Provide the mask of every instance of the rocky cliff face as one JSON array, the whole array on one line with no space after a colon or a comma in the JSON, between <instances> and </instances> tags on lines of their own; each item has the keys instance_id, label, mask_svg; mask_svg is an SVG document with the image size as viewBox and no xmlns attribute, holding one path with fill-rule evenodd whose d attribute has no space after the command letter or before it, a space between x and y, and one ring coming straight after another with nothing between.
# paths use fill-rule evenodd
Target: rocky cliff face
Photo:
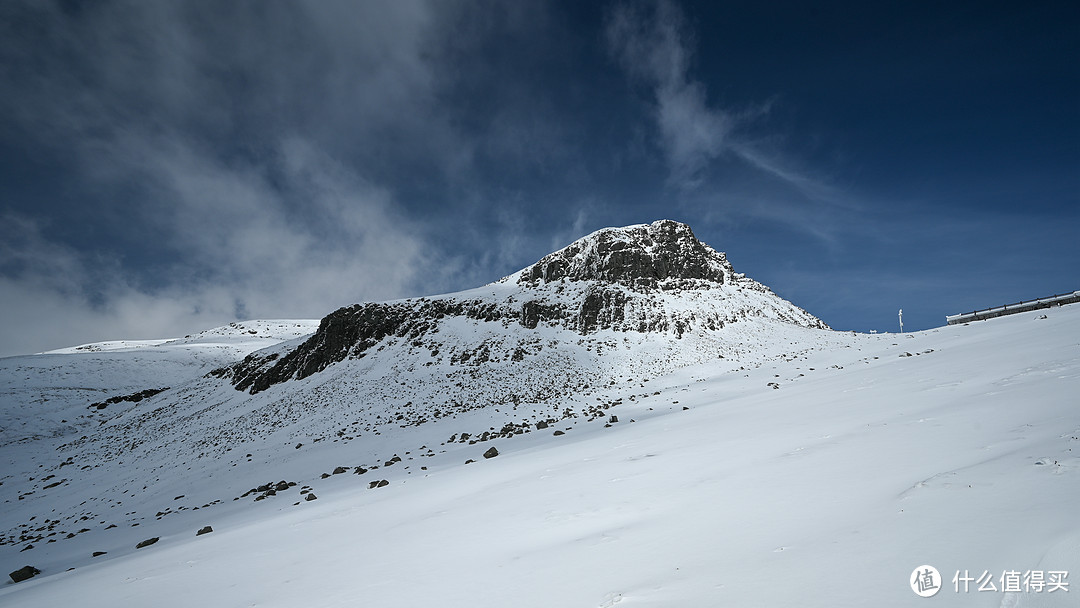
<instances>
[{"instance_id":1,"label":"rocky cliff face","mask_svg":"<svg viewBox=\"0 0 1080 608\"><path fill-rule=\"evenodd\" d=\"M471 355L483 351L485 360L505 358L520 362L529 350L523 346L554 330L596 339L597 332L657 334L679 339L689 332L719 332L731 324L758 318L806 327L827 328L826 324L772 293L768 288L734 271L724 254L699 241L687 225L663 219L652 224L600 230L491 285L458 294L385 303L368 303L342 308L323 319L315 335L290 352L256 352L237 365L216 370L211 375L228 379L238 390L256 393L289 380L306 378L346 359L362 359L389 340L409 348L450 355L450 364L479 361ZM459 326L461 321L501 334L496 347L481 334L457 333L447 342L439 332L449 325Z\"/></svg>"},{"instance_id":2,"label":"rocky cliff face","mask_svg":"<svg viewBox=\"0 0 1080 608\"><path fill-rule=\"evenodd\" d=\"M566 248L548 255L518 275L518 284L534 286L539 282L550 282L559 280L608 282L641 289L670 287L678 284L677 280L692 280L722 285L735 274L724 256L696 238L689 226L669 220L661 220L651 224L601 230L575 242Z\"/></svg>"}]
</instances>

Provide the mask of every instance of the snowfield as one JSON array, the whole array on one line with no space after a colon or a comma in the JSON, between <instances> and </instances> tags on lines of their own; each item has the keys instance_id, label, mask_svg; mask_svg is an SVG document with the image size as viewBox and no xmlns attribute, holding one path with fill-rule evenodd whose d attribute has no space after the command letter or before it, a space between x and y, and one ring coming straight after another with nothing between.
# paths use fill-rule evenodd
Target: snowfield
<instances>
[{"instance_id":1,"label":"snowfield","mask_svg":"<svg viewBox=\"0 0 1080 608\"><path fill-rule=\"evenodd\" d=\"M17 374L37 379L26 367L87 353L4 359L5 389L1 528L44 538L0 545L4 574L30 563L43 571L35 579L0 587L0 606L310 606L447 607L918 606L1078 606L1080 570L1080 304L1070 306L910 334L861 335L790 326L742 370L725 360L694 365L645 380L625 378L601 391L551 404L523 404L511 411L483 408L419 425L385 426L350 442L341 436L296 448L282 431L233 446L225 456L178 461L166 450L134 452L98 468L80 460L57 469L73 436L51 422L13 428ZM474 433L566 407L581 413L548 426L477 443L450 441L451 434ZM1004 574L1067 572L1066 589L1003 591ZM922 600L909 587L912 571L923 563L936 567L944 578L937 596ZM954 573L978 578L986 571L997 591L954 588ZM244 491L280 479L297 484L259 501ZM124 369L162 345L130 345ZM89 379L66 383L58 393L98 390ZM65 372L97 378L104 363ZM178 397L168 403L194 411L201 406ZM101 428L111 428L131 414L120 413ZM47 474L64 483L45 491ZM158 543L137 550L135 544L153 536ZM50 536L33 528L54 521ZM195 536L207 524L215 532Z\"/></svg>"}]
</instances>

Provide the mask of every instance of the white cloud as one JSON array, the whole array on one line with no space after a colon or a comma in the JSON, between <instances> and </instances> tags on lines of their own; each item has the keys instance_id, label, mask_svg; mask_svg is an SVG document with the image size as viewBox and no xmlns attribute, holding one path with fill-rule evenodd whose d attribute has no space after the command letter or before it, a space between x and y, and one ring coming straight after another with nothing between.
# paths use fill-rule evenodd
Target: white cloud
<instances>
[{"instance_id":1,"label":"white cloud","mask_svg":"<svg viewBox=\"0 0 1080 608\"><path fill-rule=\"evenodd\" d=\"M605 32L609 49L629 76L649 87L653 97L653 111L662 151L669 170L669 183L685 191L697 189L707 179L710 167L725 154L729 155L795 190L812 201L847 207L854 206L825 180L799 170L779 151L745 135L746 127L767 116L774 102L769 100L754 107L737 111L710 105L705 85L690 75L693 55L694 35L679 7L669 0L657 0L646 3L620 4L609 15Z\"/></svg>"},{"instance_id":2,"label":"white cloud","mask_svg":"<svg viewBox=\"0 0 1080 608\"><path fill-rule=\"evenodd\" d=\"M651 88L655 99L655 117L669 169L671 183L683 188L691 188L700 184L702 172L709 162L724 151L733 120L725 111L708 107L704 86L688 77L690 54L688 42L689 34L683 14L672 3L663 1L652 4L649 11L642 5L621 4L611 14L607 24L606 35L609 48L629 74Z\"/></svg>"},{"instance_id":3,"label":"white cloud","mask_svg":"<svg viewBox=\"0 0 1080 608\"><path fill-rule=\"evenodd\" d=\"M0 268L5 269L0 306L6 317L0 325L0 356L48 349L91 340L180 336L243 316L261 318L320 317L339 305L398 297L416 290L422 271L430 265L423 227L398 216L388 193L365 183L346 168L299 139L282 143L276 184L255 167L224 167L177 141L161 142L154 154L139 155L137 149L126 149L109 157L114 163L125 157L142 176L145 189L153 195L156 224L141 224L146 241L175 252L156 288L130 279L122 259L105 254L90 254L47 239L37 222L22 216L6 214ZM302 206L291 199L303 196Z\"/></svg>"}]
</instances>

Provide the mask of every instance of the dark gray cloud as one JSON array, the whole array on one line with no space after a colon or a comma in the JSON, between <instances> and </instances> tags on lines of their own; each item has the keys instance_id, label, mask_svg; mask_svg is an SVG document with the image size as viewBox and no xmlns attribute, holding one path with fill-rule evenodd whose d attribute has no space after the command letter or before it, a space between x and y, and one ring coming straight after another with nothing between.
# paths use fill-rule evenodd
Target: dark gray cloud
<instances>
[{"instance_id":1,"label":"dark gray cloud","mask_svg":"<svg viewBox=\"0 0 1080 608\"><path fill-rule=\"evenodd\" d=\"M121 248L104 241L79 250L47 236L73 208L56 205L45 221L27 208L7 210L8 245L0 251L0 266L7 268L4 309L23 318L2 337L9 350L19 344L59 345L106 325L116 336L180 330L229 319L238 311L264 316L311 316L357 300L396 297L417 289L419 273L431 268L426 226L401 211L393 193L368 177L390 178L385 165L420 163L450 172L467 163L468 147L438 109L438 47L445 43L440 12L454 9L447 3L396 2L381 6L346 3L241 3L218 5L137 2L67 5L35 2L5 5L3 52L6 128L54 157L59 171L75 172L84 192L68 205L100 207L115 221L94 231L104 240L124 241Z\"/></svg>"}]
</instances>

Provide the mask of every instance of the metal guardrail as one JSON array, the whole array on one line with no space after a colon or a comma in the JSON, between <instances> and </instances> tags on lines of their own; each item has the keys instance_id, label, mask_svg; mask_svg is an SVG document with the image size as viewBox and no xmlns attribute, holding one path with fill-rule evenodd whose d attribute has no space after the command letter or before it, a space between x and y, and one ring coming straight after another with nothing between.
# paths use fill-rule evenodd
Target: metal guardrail
<instances>
[{"instance_id":1,"label":"metal guardrail","mask_svg":"<svg viewBox=\"0 0 1080 608\"><path fill-rule=\"evenodd\" d=\"M1022 301L1012 304L1008 304L1003 306L946 316L947 325L951 325L990 318L1042 309L1051 307L1080 302L1080 290L1069 293L1063 294L1027 301Z\"/></svg>"}]
</instances>

